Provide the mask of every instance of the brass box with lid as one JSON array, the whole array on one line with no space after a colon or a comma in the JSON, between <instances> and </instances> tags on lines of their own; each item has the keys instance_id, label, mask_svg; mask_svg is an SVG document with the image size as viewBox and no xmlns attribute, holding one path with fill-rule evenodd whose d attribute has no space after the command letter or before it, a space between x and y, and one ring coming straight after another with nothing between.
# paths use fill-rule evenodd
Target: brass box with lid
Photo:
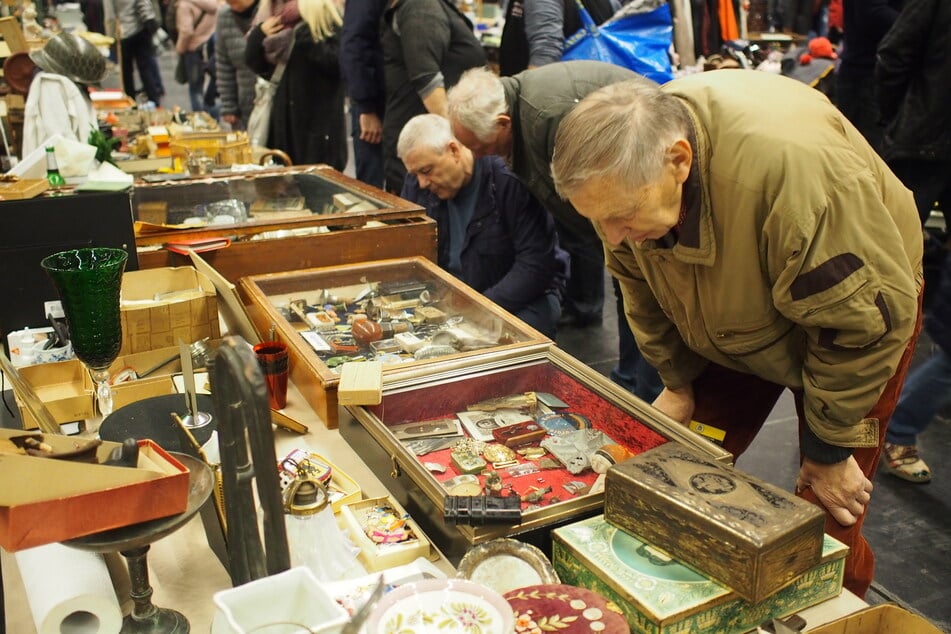
<instances>
[{"instance_id":1,"label":"brass box with lid","mask_svg":"<svg viewBox=\"0 0 951 634\"><path fill-rule=\"evenodd\" d=\"M190 265L188 257L162 247L171 244L190 245L197 250L230 242L229 246L203 252L203 258L233 284L243 276L406 256L436 257L436 226L421 207L353 179L326 165L288 167L245 173L225 172L186 178L149 175L150 183L140 178L134 187L133 204L136 220L136 243L141 268Z\"/></svg>"},{"instance_id":2,"label":"brass box with lid","mask_svg":"<svg viewBox=\"0 0 951 634\"><path fill-rule=\"evenodd\" d=\"M424 369L445 364L470 364L493 354L515 355L553 345L549 339L423 257L413 257L243 277L238 286L248 314L258 333L265 336L274 326L276 337L289 346L290 377L327 427L337 428L339 373L344 362L368 360L382 361L384 385L391 373L411 368Z\"/></svg>"},{"instance_id":3,"label":"brass box with lid","mask_svg":"<svg viewBox=\"0 0 951 634\"><path fill-rule=\"evenodd\" d=\"M425 366L396 368L386 376L381 404L372 406L348 406L341 412L340 433L451 561L457 562L472 546L499 537L515 537L550 553L552 528L601 512L605 497L597 488L598 474L584 467L571 471L549 460L555 455L555 445L545 442L557 432L560 439L595 438L595 445L617 443L633 454L664 445L689 446L714 461L728 463L733 459L725 450L675 422L553 345L495 350ZM535 397L538 424L552 430L541 446L551 448L546 456L516 454L514 466L494 465L486 450L487 469L501 476L496 486L502 496L519 496L520 520L449 525L446 520L463 494L473 496L473 504L481 503L478 490L490 487L489 474L462 473L452 446L429 451L430 447L406 438L407 430L414 432L429 421L443 422L486 403L514 400L531 395ZM578 426L576 431L553 431L565 423ZM550 404L551 413L543 413L542 403ZM557 455L565 456L562 446Z\"/></svg>"},{"instance_id":4,"label":"brass box with lid","mask_svg":"<svg viewBox=\"0 0 951 634\"><path fill-rule=\"evenodd\" d=\"M728 587L751 603L758 603L790 583L798 576L817 565L822 555L825 515L819 507L741 471L727 467L686 448L669 445L650 450L614 466L606 475L604 516L609 523L675 556L683 562Z\"/></svg>"}]
</instances>

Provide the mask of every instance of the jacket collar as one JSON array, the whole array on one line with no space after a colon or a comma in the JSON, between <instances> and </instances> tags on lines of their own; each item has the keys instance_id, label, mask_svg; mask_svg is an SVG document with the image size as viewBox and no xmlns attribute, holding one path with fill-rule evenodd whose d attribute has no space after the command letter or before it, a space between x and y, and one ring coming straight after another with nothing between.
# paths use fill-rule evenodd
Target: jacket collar
<instances>
[{"instance_id":1,"label":"jacket collar","mask_svg":"<svg viewBox=\"0 0 951 634\"><path fill-rule=\"evenodd\" d=\"M684 220L680 228L677 243L673 249L674 255L683 262L712 266L716 260L717 252L708 184L709 180L709 163L711 152L710 142L702 125L688 105L683 103L692 123L692 128L689 139L694 155L694 160L688 177L683 187Z\"/></svg>"}]
</instances>

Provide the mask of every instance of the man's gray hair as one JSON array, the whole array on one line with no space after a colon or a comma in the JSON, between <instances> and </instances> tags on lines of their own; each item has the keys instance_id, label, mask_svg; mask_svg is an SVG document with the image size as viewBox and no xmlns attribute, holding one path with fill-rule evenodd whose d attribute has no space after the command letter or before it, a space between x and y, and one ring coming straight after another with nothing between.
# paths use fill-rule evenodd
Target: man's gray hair
<instances>
[{"instance_id":1,"label":"man's gray hair","mask_svg":"<svg viewBox=\"0 0 951 634\"><path fill-rule=\"evenodd\" d=\"M634 189L655 183L661 176L668 149L678 138L688 138L691 125L688 113L677 97L661 91L658 85L643 78L636 78L604 87L588 95L562 120L557 131L551 169L556 190L563 198L570 198L588 179L608 177L620 179Z\"/></svg>"},{"instance_id":2,"label":"man's gray hair","mask_svg":"<svg viewBox=\"0 0 951 634\"><path fill-rule=\"evenodd\" d=\"M449 119L472 133L481 141L489 141L495 128L497 116L509 113L502 82L498 76L486 68L474 68L464 72L460 79L447 93L447 111Z\"/></svg>"},{"instance_id":3,"label":"man's gray hair","mask_svg":"<svg viewBox=\"0 0 951 634\"><path fill-rule=\"evenodd\" d=\"M397 146L397 155L401 159L414 150L421 147L425 147L441 153L445 150L450 141L454 140L448 120L437 114L421 114L413 117L405 124L399 136Z\"/></svg>"}]
</instances>

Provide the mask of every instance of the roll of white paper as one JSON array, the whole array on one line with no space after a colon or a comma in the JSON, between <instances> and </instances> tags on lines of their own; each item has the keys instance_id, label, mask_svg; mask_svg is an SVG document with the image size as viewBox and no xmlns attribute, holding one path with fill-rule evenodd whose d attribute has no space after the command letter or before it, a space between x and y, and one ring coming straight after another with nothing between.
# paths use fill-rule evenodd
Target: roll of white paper
<instances>
[{"instance_id":1,"label":"roll of white paper","mask_svg":"<svg viewBox=\"0 0 951 634\"><path fill-rule=\"evenodd\" d=\"M38 634L119 634L122 624L122 615L106 564L101 555L72 548L56 543L16 552L15 556Z\"/></svg>"}]
</instances>

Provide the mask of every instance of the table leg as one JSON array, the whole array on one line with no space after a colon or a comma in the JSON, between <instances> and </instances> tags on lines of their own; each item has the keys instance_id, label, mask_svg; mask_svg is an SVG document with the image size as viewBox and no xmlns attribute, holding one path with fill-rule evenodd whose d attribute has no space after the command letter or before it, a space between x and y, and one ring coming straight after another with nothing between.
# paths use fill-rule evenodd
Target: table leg
<instances>
[{"instance_id":1,"label":"table leg","mask_svg":"<svg viewBox=\"0 0 951 634\"><path fill-rule=\"evenodd\" d=\"M191 631L186 616L174 610L156 607L151 600L153 590L149 581L147 555L150 545L120 552L127 559L131 583L130 597L133 601L132 613L124 618L121 634L185 634Z\"/></svg>"}]
</instances>

